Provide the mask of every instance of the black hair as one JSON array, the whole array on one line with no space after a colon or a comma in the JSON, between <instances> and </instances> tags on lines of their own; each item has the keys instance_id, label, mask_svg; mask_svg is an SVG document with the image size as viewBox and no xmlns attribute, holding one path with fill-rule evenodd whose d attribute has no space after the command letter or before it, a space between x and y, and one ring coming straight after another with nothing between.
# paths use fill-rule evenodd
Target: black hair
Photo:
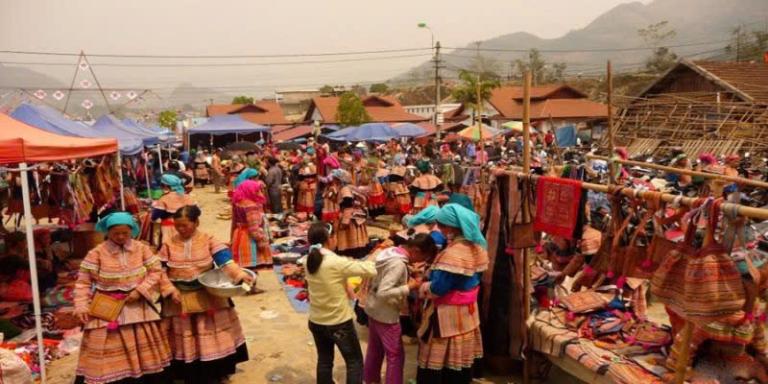
<instances>
[{"instance_id":1,"label":"black hair","mask_svg":"<svg viewBox=\"0 0 768 384\"><path fill-rule=\"evenodd\" d=\"M311 245L322 244L326 243L330 236L329 228L325 222L314 222L308 230L308 240ZM323 255L318 248L311 248L306 261L306 265L307 271L311 274L317 272L323 261Z\"/></svg>"},{"instance_id":2,"label":"black hair","mask_svg":"<svg viewBox=\"0 0 768 384\"><path fill-rule=\"evenodd\" d=\"M195 205L187 205L177 210L173 216L174 219L182 219L184 218L194 222L198 222L201 215L201 211L199 207Z\"/></svg>"},{"instance_id":3,"label":"black hair","mask_svg":"<svg viewBox=\"0 0 768 384\"><path fill-rule=\"evenodd\" d=\"M431 235L426 233L419 233L409 239L405 244L405 246L415 248L422 252L425 255L427 260L431 260L437 255L438 251L437 245Z\"/></svg>"},{"instance_id":4,"label":"black hair","mask_svg":"<svg viewBox=\"0 0 768 384\"><path fill-rule=\"evenodd\" d=\"M14 248L26 241L26 235L24 232L16 231L15 232L11 232L5 235L5 246L6 250Z\"/></svg>"},{"instance_id":5,"label":"black hair","mask_svg":"<svg viewBox=\"0 0 768 384\"><path fill-rule=\"evenodd\" d=\"M268 163L270 167L275 165L279 163L279 162L276 158L272 157L269 157L267 160Z\"/></svg>"}]
</instances>

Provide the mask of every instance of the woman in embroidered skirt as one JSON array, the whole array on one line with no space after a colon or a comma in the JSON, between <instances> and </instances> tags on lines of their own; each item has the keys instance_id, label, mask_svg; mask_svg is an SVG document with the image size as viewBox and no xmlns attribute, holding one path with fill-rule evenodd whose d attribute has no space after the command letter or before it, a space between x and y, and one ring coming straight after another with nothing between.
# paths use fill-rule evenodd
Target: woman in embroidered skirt
<instances>
[{"instance_id":1,"label":"woman in embroidered skirt","mask_svg":"<svg viewBox=\"0 0 768 384\"><path fill-rule=\"evenodd\" d=\"M263 183L251 180L246 180L239 185L233 194L232 200L234 207L232 241L233 258L238 265L249 268L272 265L273 261L269 241L269 231L263 208L266 201L263 191Z\"/></svg>"},{"instance_id":2,"label":"woman in embroidered skirt","mask_svg":"<svg viewBox=\"0 0 768 384\"><path fill-rule=\"evenodd\" d=\"M194 160L194 167L193 172L195 183L201 187L203 187L209 183L210 179L209 166L202 152L198 152Z\"/></svg>"},{"instance_id":3,"label":"woman in embroidered skirt","mask_svg":"<svg viewBox=\"0 0 768 384\"><path fill-rule=\"evenodd\" d=\"M387 212L396 216L395 222L400 222L402 217L403 216L410 213L412 209L412 205L410 191L405 182L405 178L407 170L404 166L394 166L387 179Z\"/></svg>"},{"instance_id":4,"label":"woman in embroidered skirt","mask_svg":"<svg viewBox=\"0 0 768 384\"><path fill-rule=\"evenodd\" d=\"M197 279L201 274L214 268L221 268L232 281L252 283L254 279L233 262L231 252L225 244L198 230L200 210L197 206L186 206L175 213L174 221L178 234L164 242L159 255L166 267L161 284L162 295L166 298L163 308L164 324L169 330L173 361L170 372L175 379L183 380L185 384L199 384L217 383L235 372L236 364L248 360L248 354L242 329L232 301L207 294ZM204 295L208 300L201 300L209 308L195 308L192 313L187 313L188 308L181 304L183 295Z\"/></svg>"},{"instance_id":5,"label":"woman in embroidered skirt","mask_svg":"<svg viewBox=\"0 0 768 384\"><path fill-rule=\"evenodd\" d=\"M480 281L480 274L488 268L487 243L479 228L479 218L476 214L457 204L447 204L437 212L435 219L441 231L449 241L447 247L437 255L428 272L429 282L423 284L420 289L420 295L429 299L418 333L419 339L417 382L421 384L426 383L470 383L472 379L472 365L483 354L477 298Z\"/></svg>"},{"instance_id":6,"label":"woman in embroidered skirt","mask_svg":"<svg viewBox=\"0 0 768 384\"><path fill-rule=\"evenodd\" d=\"M315 200L317 188L317 176L316 167L310 162L306 162L299 171L298 194L297 205L294 211L311 214L315 211Z\"/></svg>"},{"instance_id":7,"label":"woman in embroidered skirt","mask_svg":"<svg viewBox=\"0 0 768 384\"><path fill-rule=\"evenodd\" d=\"M437 197L439 192L443 189L442 181L432 173L430 163L425 160L421 160L415 165L421 174L413 181L410 187L411 192L414 197L413 208L415 212L417 212L430 205L438 205Z\"/></svg>"},{"instance_id":8,"label":"woman in embroidered skirt","mask_svg":"<svg viewBox=\"0 0 768 384\"><path fill-rule=\"evenodd\" d=\"M138 235L139 227L128 212L115 212L101 219L96 226L97 230L106 234L107 240L90 251L82 262L74 291L75 315L85 324L78 365L76 383L168 383L162 372L170 364L171 356L167 333L163 331L158 310L153 304L160 298L159 285L162 274L160 261L148 246L131 239Z\"/></svg>"},{"instance_id":9,"label":"woman in embroidered skirt","mask_svg":"<svg viewBox=\"0 0 768 384\"><path fill-rule=\"evenodd\" d=\"M351 180L350 174L343 170L339 169L332 172L332 176L336 179L340 181L342 186L338 196L338 204L340 208L340 216L336 233L337 252L342 255L354 257L361 257L367 254L367 246L369 242L367 228L366 224L367 216L363 208L365 205L365 197L357 191L355 187L350 184Z\"/></svg>"},{"instance_id":10,"label":"woman in embroidered skirt","mask_svg":"<svg viewBox=\"0 0 768 384\"><path fill-rule=\"evenodd\" d=\"M335 228L340 215L340 209L338 199L339 194L342 186L341 181L332 176L335 169L330 172L327 178L325 178L326 184L323 194L323 204L321 221L332 224Z\"/></svg>"},{"instance_id":11,"label":"woman in embroidered skirt","mask_svg":"<svg viewBox=\"0 0 768 384\"><path fill-rule=\"evenodd\" d=\"M368 192L368 204L369 214L374 218L385 213L386 194L384 186L387 182L389 172L386 168L386 164L382 161L378 161L378 166L375 173L370 182L370 188Z\"/></svg>"},{"instance_id":12,"label":"woman in embroidered skirt","mask_svg":"<svg viewBox=\"0 0 768 384\"><path fill-rule=\"evenodd\" d=\"M179 177L171 174L164 174L161 178L161 183L165 192L160 199L154 201L152 205L152 212L151 217L152 221L160 220L161 226L161 234L163 239L171 239L176 233L173 221L173 216L178 209L187 205L196 205L193 199L185 193L183 182Z\"/></svg>"}]
</instances>

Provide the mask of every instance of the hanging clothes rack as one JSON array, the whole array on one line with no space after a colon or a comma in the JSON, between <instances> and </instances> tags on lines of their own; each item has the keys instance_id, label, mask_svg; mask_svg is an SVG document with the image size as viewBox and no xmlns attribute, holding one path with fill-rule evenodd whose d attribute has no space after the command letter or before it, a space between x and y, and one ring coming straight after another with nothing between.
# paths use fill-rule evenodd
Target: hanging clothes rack
<instances>
[{"instance_id":1,"label":"hanging clothes rack","mask_svg":"<svg viewBox=\"0 0 768 384\"><path fill-rule=\"evenodd\" d=\"M587 155L586 158L600 160L645 168L648 168L673 173L700 177L731 182L741 185L748 185L763 188L768 188L768 182L733 176L729 176L705 172L691 170L649 163L630 160L612 159L603 156L591 155Z\"/></svg>"}]
</instances>

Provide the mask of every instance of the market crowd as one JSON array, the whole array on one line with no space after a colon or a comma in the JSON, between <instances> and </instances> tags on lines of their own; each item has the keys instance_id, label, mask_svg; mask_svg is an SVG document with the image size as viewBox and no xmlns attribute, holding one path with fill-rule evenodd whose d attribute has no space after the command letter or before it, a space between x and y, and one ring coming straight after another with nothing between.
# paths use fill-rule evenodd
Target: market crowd
<instances>
[{"instance_id":1,"label":"market crowd","mask_svg":"<svg viewBox=\"0 0 768 384\"><path fill-rule=\"evenodd\" d=\"M417 383L469 383L479 373L478 362L484 356L478 299L483 272L489 268L488 240L483 236L490 170L518 166L524 146L520 137L483 142L463 141L444 143L393 140L385 143L321 143L311 139L304 145L288 148L270 144L259 145L245 151L205 150L179 151L143 158L152 168L133 167L124 163L123 172L127 185L159 185L162 189L146 215L109 209L98 212L95 229L106 238L90 250L78 266L73 295L76 316L84 330L77 371L77 383L218 383L234 373L237 364L248 360L245 338L232 298L215 294L201 283L200 276L219 271L232 286L242 286L251 294L259 294L252 271L275 265L273 221L291 221L304 239L305 249L298 261L305 284L309 310L308 326L317 351L317 383L333 383L334 349L338 348L345 362L347 383L403 383L405 359L417 359ZM561 151L545 136L531 140L533 171L544 174L557 157L562 175L578 171L591 178L606 177L607 163L583 158L584 151ZM25 236L13 231L5 236L4 268L0 273L4 295L19 295L21 300L31 300L28 288L17 282L28 279ZM200 227L201 211L190 192L211 184L215 193L226 193L232 203L219 212L204 212L232 222L229 242L221 242ZM74 267L51 252L51 234L42 230L35 233L35 248L39 250L39 280L43 288L55 286L59 270ZM727 175L740 173L738 156L719 160L704 156L694 166L683 152L674 152L669 164L684 168L709 167ZM665 183L681 191L717 189L717 194L727 195L735 190L733 185L716 186L684 175L664 174ZM630 184L644 181L638 170L615 165L615 178ZM418 344L418 356L405 356L403 336L412 337ZM369 328L367 352L362 352L355 323ZM369 236L369 227L385 222L388 237ZM11 174L5 179L12 198L18 194L18 180ZM555 262L560 244L554 237L541 252L553 252ZM627 159L627 151L619 147L611 156ZM158 226L159 240L153 241L153 226ZM561 283L567 273L555 277Z\"/></svg>"}]
</instances>

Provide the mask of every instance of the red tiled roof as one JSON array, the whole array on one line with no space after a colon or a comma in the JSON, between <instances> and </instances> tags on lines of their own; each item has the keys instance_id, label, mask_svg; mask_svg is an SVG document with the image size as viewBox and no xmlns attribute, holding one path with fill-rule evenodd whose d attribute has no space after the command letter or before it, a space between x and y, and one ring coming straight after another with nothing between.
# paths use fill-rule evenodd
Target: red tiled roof
<instances>
[{"instance_id":1,"label":"red tiled roof","mask_svg":"<svg viewBox=\"0 0 768 384\"><path fill-rule=\"evenodd\" d=\"M517 86L506 86L493 89L489 102L502 116L507 117L517 114L517 106L522 105L523 91L523 87ZM546 85L544 86L531 87L530 95L532 102L548 99L580 99L588 97L581 92L567 85Z\"/></svg>"},{"instance_id":2,"label":"red tiled roof","mask_svg":"<svg viewBox=\"0 0 768 384\"><path fill-rule=\"evenodd\" d=\"M239 114L245 119L254 123L265 125L285 125L291 123L285 117L281 106L277 103L273 101L258 101L253 104L216 104L208 105L206 111L208 117L227 114Z\"/></svg>"},{"instance_id":3,"label":"red tiled roof","mask_svg":"<svg viewBox=\"0 0 768 384\"><path fill-rule=\"evenodd\" d=\"M305 136L311 135L313 131L314 127L310 125L303 125L295 127L291 127L274 132L272 137L273 141L278 142L285 141Z\"/></svg>"},{"instance_id":4,"label":"red tiled roof","mask_svg":"<svg viewBox=\"0 0 768 384\"><path fill-rule=\"evenodd\" d=\"M693 63L697 66L705 70L728 84L733 88L744 94L754 102L764 104L768 103L768 64L761 62L713 62L699 61Z\"/></svg>"},{"instance_id":5,"label":"red tiled roof","mask_svg":"<svg viewBox=\"0 0 768 384\"><path fill-rule=\"evenodd\" d=\"M607 118L607 105L595 102L585 99L548 99L542 101L531 103L530 118L534 120L578 118ZM507 106L504 114L500 114L492 117L492 119L499 120L521 120L523 113L523 106L522 102L516 103Z\"/></svg>"},{"instance_id":6,"label":"red tiled roof","mask_svg":"<svg viewBox=\"0 0 768 384\"><path fill-rule=\"evenodd\" d=\"M362 99L365 108L371 118L371 122L416 122L429 121L428 116L427 118L406 112L402 106L394 97L388 96L369 96ZM333 124L338 123L336 119L336 113L340 97L323 96L325 97L314 97L305 117L305 121L310 121L314 110L316 109L322 117L322 122L326 124Z\"/></svg>"}]
</instances>

